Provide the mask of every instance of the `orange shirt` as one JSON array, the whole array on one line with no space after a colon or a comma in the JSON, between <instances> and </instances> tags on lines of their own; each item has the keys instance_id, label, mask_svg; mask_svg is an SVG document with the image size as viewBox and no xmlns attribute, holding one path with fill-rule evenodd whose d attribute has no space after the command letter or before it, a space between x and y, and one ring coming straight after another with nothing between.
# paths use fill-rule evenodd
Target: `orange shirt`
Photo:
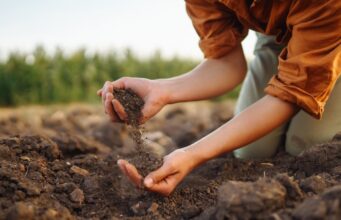
<instances>
[{"instance_id":1,"label":"orange shirt","mask_svg":"<svg viewBox=\"0 0 341 220\"><path fill-rule=\"evenodd\" d=\"M341 71L341 0L185 0L187 11L200 38L199 45L206 58L218 58L227 54L234 47L242 41L249 29L269 35L275 35L278 42L286 45L279 57L278 73L272 78L265 89L265 93L296 104L316 118L321 118L327 100Z\"/></svg>"}]
</instances>

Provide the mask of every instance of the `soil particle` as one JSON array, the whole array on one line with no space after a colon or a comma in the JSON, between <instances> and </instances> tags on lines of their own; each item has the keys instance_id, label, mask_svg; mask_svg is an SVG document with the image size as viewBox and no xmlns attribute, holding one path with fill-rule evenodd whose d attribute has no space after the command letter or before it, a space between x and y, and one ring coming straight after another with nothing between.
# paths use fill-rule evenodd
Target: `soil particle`
<instances>
[{"instance_id":1,"label":"soil particle","mask_svg":"<svg viewBox=\"0 0 341 220\"><path fill-rule=\"evenodd\" d=\"M84 194L82 190L78 188L75 189L75 191L74 189L70 195L70 199L74 202L76 202L82 204L84 201Z\"/></svg>"},{"instance_id":2,"label":"soil particle","mask_svg":"<svg viewBox=\"0 0 341 220\"><path fill-rule=\"evenodd\" d=\"M157 203L153 202L150 207L149 207L147 211L153 214L157 214L157 210L159 206Z\"/></svg>"},{"instance_id":3,"label":"soil particle","mask_svg":"<svg viewBox=\"0 0 341 220\"><path fill-rule=\"evenodd\" d=\"M138 202L132 206L131 207L132 212L136 215L139 216L141 216L146 215L147 207L148 209L148 204L144 202L140 201Z\"/></svg>"},{"instance_id":4,"label":"soil particle","mask_svg":"<svg viewBox=\"0 0 341 220\"><path fill-rule=\"evenodd\" d=\"M68 182L70 183L65 183L56 185L55 192L61 192L70 193L76 189L77 187L77 185L75 183L71 182L72 183Z\"/></svg>"},{"instance_id":5,"label":"soil particle","mask_svg":"<svg viewBox=\"0 0 341 220\"><path fill-rule=\"evenodd\" d=\"M88 171L85 169L83 169L79 167L74 165L74 167L73 165L70 169L70 172L76 174L83 176L87 176L89 175L89 171Z\"/></svg>"}]
</instances>

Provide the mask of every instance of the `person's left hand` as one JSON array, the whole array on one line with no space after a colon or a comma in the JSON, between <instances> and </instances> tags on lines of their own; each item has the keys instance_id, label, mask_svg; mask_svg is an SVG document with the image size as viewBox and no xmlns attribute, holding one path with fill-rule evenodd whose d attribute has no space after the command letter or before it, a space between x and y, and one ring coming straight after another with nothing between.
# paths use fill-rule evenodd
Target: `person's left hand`
<instances>
[{"instance_id":1,"label":"person's left hand","mask_svg":"<svg viewBox=\"0 0 341 220\"><path fill-rule=\"evenodd\" d=\"M176 187L183 179L189 172L195 168L196 164L191 156L189 152L184 149L177 149L168 155L164 157L163 165L158 169L154 171L147 175L144 179L138 172L135 166L126 161L121 159L117 162L121 170L137 187L141 188L145 187L147 190L151 191L156 192L165 196L170 195Z\"/></svg>"}]
</instances>

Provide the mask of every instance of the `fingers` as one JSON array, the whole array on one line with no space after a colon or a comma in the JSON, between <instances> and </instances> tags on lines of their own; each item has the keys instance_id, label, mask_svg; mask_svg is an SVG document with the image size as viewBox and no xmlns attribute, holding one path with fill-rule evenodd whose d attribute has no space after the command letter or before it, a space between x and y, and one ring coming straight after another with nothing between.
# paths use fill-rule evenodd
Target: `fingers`
<instances>
[{"instance_id":1,"label":"fingers","mask_svg":"<svg viewBox=\"0 0 341 220\"><path fill-rule=\"evenodd\" d=\"M132 165L128 162L124 160L118 160L118 162L117 162L122 172L134 183L137 187L142 188L142 182L143 178L138 172L135 166Z\"/></svg>"},{"instance_id":2,"label":"fingers","mask_svg":"<svg viewBox=\"0 0 341 220\"><path fill-rule=\"evenodd\" d=\"M117 116L115 112L112 104L113 96L112 94L108 93L104 104L105 112L106 113L107 113L110 118L112 122L117 122L121 120L117 117Z\"/></svg>"},{"instance_id":3,"label":"fingers","mask_svg":"<svg viewBox=\"0 0 341 220\"><path fill-rule=\"evenodd\" d=\"M106 98L106 97L108 93L112 93L113 91L113 86L111 82L110 81L106 81L102 89L102 102L104 105Z\"/></svg>"},{"instance_id":4,"label":"fingers","mask_svg":"<svg viewBox=\"0 0 341 220\"><path fill-rule=\"evenodd\" d=\"M168 196L175 188L182 179L179 173L174 173L168 172L171 170L166 170L170 168L165 167L149 174L143 181L143 177L139 174L135 166L134 166L125 160L120 159L117 162L120 169L126 177L127 176L138 188L143 188L143 185L150 191L156 192L165 196Z\"/></svg>"},{"instance_id":5,"label":"fingers","mask_svg":"<svg viewBox=\"0 0 341 220\"><path fill-rule=\"evenodd\" d=\"M128 177L128 172L127 172L125 164L127 162L124 160L119 159L117 162L118 165L120 169L126 177L127 175Z\"/></svg>"},{"instance_id":6,"label":"fingers","mask_svg":"<svg viewBox=\"0 0 341 220\"><path fill-rule=\"evenodd\" d=\"M114 109L117 114L122 121L126 121L128 117L127 118L127 114L124 109L124 108L121 103L117 100L116 99L112 99L112 103L111 101L113 108L114 106Z\"/></svg>"},{"instance_id":7,"label":"fingers","mask_svg":"<svg viewBox=\"0 0 341 220\"><path fill-rule=\"evenodd\" d=\"M151 188L154 184L158 183L174 173L170 166L166 164L165 166L165 164L157 170L148 174L144 181L144 185L148 188Z\"/></svg>"},{"instance_id":8,"label":"fingers","mask_svg":"<svg viewBox=\"0 0 341 220\"><path fill-rule=\"evenodd\" d=\"M174 174L167 177L159 182L152 185L148 188L146 188L150 191L156 192L165 196L166 196L170 195L180 181L178 175L179 174Z\"/></svg>"},{"instance_id":9,"label":"fingers","mask_svg":"<svg viewBox=\"0 0 341 220\"><path fill-rule=\"evenodd\" d=\"M126 79L122 78L114 82L106 81L103 87L97 91L97 96L101 96L103 105L105 109L105 113L108 114L112 122L118 122L123 121L127 118L127 114L126 114L122 105L116 100L113 103L114 95L113 97L113 92L114 88L124 88Z\"/></svg>"}]
</instances>

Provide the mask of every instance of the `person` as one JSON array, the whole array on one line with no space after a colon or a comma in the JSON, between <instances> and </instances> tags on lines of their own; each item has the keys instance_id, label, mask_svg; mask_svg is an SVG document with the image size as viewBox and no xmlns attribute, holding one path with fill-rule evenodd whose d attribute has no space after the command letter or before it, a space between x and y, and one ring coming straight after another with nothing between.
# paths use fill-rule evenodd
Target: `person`
<instances>
[{"instance_id":1,"label":"person","mask_svg":"<svg viewBox=\"0 0 341 220\"><path fill-rule=\"evenodd\" d=\"M121 169L137 186L144 185L147 189L168 196L189 172L201 164L224 153L233 151L237 158L261 158L273 156L279 146L284 144L287 152L295 156L312 144L328 140L341 129L341 80L337 80L341 71L341 0L318 1L298 0L255 0L251 1L241 0L185 0L187 11L200 38L199 45L206 58L196 67L187 73L173 78L152 80L141 78L124 77L112 82L107 81L98 93L102 98L105 110L113 122L125 121L127 117L122 106L112 95L113 88L131 88L146 101L142 113L141 123L145 122L156 114L167 104L206 99L220 95L232 90L244 80L236 108L236 114L232 119L205 137L186 147L176 150L165 156L163 165L143 178L133 165L124 160L117 161ZM256 30L258 38L254 52L255 56L248 71L241 44L249 29Z\"/></svg>"}]
</instances>

